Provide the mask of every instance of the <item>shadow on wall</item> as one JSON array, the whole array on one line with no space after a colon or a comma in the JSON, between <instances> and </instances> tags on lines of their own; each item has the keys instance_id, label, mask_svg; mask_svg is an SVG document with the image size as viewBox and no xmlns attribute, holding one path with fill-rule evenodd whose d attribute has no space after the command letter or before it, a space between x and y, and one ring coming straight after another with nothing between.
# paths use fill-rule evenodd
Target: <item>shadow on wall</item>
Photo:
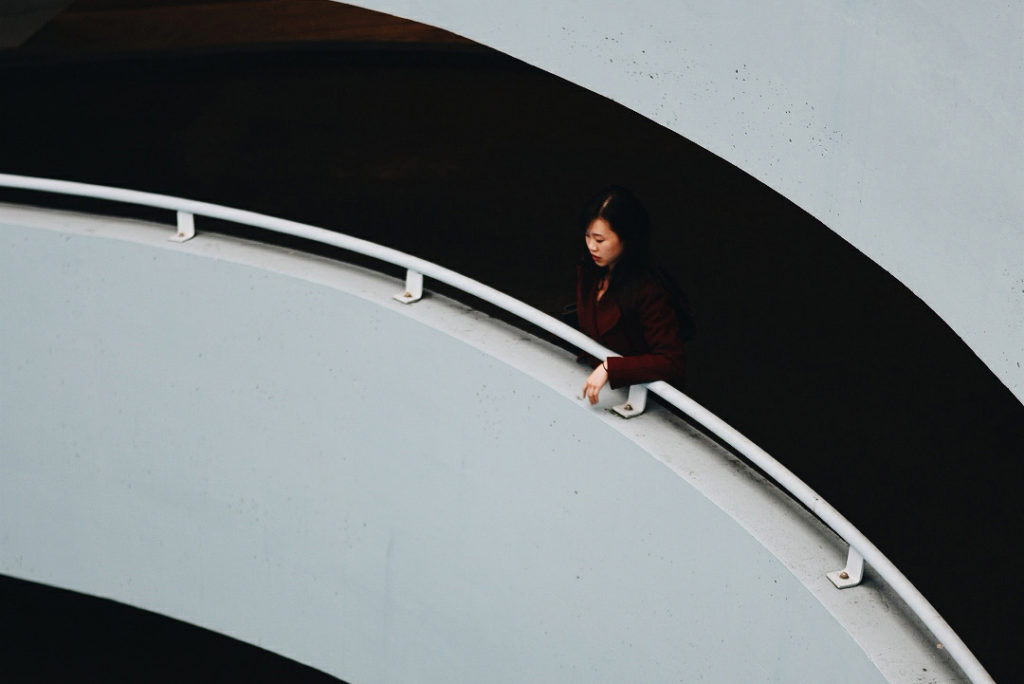
<instances>
[{"instance_id":1,"label":"shadow on wall","mask_svg":"<svg viewBox=\"0 0 1024 684\"><path fill-rule=\"evenodd\" d=\"M185 681L244 681L248 683L343 684L342 680L260 648L177 620L115 602L30 582L0 576L0 600L5 618L0 626L0 648L6 681L45 682L93 681L116 682L146 681L155 684L175 684Z\"/></svg>"},{"instance_id":2,"label":"shadow on wall","mask_svg":"<svg viewBox=\"0 0 1024 684\"><path fill-rule=\"evenodd\" d=\"M485 282L552 313L572 299L573 270L583 241L573 231L578 206L597 188L612 182L628 185L648 204L655 222L657 253L690 296L699 332L690 344L688 393L753 439L813 486L864 531L932 601L998 679L1012 642L989 618L1019 594L1007 569L1021 529L1022 511L1016 491L1024 448L1024 408L942 321L904 287L820 223L738 170L673 133L599 96L487 50L355 49L341 45L300 49L18 64L0 62L0 80L8 96L0 138L5 172L93 182L207 200L333 228L422 256ZM5 192L0 199L40 202L40 196Z\"/></svg>"}]
</instances>

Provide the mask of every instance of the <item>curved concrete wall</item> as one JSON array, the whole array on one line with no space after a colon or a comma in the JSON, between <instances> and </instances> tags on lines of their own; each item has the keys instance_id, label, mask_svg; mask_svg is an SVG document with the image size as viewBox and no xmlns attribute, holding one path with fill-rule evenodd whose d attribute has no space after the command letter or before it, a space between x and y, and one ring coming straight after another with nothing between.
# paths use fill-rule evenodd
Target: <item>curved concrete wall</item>
<instances>
[{"instance_id":1,"label":"curved concrete wall","mask_svg":"<svg viewBox=\"0 0 1024 684\"><path fill-rule=\"evenodd\" d=\"M902 281L940 315L1022 402L1024 398L1024 179L1024 4L1010 0L917 3L792 1L783 4L736 0L714 3L590 0L527 3L508 0L357 0L350 3L442 27L492 47L616 100L730 161L802 207Z\"/></svg>"},{"instance_id":2,"label":"curved concrete wall","mask_svg":"<svg viewBox=\"0 0 1024 684\"><path fill-rule=\"evenodd\" d=\"M825 681L912 681L923 665L938 676L949 668L877 585L836 592L823 575L841 564L843 546L801 510L704 438L662 411L626 422L574 400L583 375L568 355L437 296L407 308L388 299L398 281L363 271L215 236L201 236L182 246L167 242L168 228L10 209L0 215L0 330L4 331L0 369L0 572L127 602L198 624L298 659L349 681Z\"/></svg>"}]
</instances>

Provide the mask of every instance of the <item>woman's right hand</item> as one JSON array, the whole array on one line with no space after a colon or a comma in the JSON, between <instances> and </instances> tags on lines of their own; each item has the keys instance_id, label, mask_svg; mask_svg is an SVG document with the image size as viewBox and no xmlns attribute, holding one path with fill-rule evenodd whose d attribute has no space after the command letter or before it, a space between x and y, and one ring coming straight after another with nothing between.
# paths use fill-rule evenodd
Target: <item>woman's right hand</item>
<instances>
[{"instance_id":1,"label":"woman's right hand","mask_svg":"<svg viewBox=\"0 0 1024 684\"><path fill-rule=\"evenodd\" d=\"M599 393L602 388L608 381L608 372L603 363L596 367L587 379L583 388L583 398L588 399L591 405L597 404L599 397Z\"/></svg>"}]
</instances>

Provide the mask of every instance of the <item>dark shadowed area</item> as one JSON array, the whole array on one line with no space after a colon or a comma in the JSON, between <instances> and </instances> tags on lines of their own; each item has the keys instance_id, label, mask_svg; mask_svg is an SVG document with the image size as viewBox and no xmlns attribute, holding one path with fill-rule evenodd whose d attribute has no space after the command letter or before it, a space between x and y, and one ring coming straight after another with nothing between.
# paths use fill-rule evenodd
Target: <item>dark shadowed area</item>
<instances>
[{"instance_id":1,"label":"dark shadowed area","mask_svg":"<svg viewBox=\"0 0 1024 684\"><path fill-rule=\"evenodd\" d=\"M225 681L263 683L338 684L341 680L258 647L182 622L110 601L5 577L0 580L0 603L3 619L0 623L0 655L4 682L150 682L154 684Z\"/></svg>"},{"instance_id":2,"label":"dark shadowed area","mask_svg":"<svg viewBox=\"0 0 1024 684\"><path fill-rule=\"evenodd\" d=\"M652 211L659 257L689 295L699 330L688 348L689 377L684 390L791 468L864 531L927 596L997 679L1011 679L1016 638L996 617L1022 608L1012 570L1023 517L1018 490L1024 446L1024 408L958 337L910 291L823 225L743 172L679 136L598 95L447 33L322 0L204 2L81 0L19 47L0 52L0 172L92 182L205 200L323 226L391 246L455 269L554 314L571 301L575 263L583 243L575 231L575 214L591 193L612 182L630 186ZM37 661L110 648L113 657L154 658L152 668L164 668L168 650L188 648L188 630L162 633L149 648L126 649L117 622L132 633L128 612L110 622L104 641L44 625L16 627L39 610L61 622L88 622L106 606L3 581L3 658L31 669ZM107 205L4 190L1 200L170 217ZM245 231L199 219L198 230Z\"/></svg>"}]
</instances>

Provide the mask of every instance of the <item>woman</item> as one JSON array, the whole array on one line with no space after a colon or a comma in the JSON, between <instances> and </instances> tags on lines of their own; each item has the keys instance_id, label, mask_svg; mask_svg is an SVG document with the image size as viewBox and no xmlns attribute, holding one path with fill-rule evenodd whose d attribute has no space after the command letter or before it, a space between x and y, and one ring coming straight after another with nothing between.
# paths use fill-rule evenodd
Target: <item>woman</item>
<instances>
[{"instance_id":1,"label":"woman","mask_svg":"<svg viewBox=\"0 0 1024 684\"><path fill-rule=\"evenodd\" d=\"M584 396L593 404L597 403L600 391L607 382L613 388L658 380L678 384L682 382L684 370L683 344L671 286L652 264L649 253L650 221L646 210L627 189L619 187L610 187L597 195L586 205L580 219L587 251L579 264L577 286L577 314L580 330L620 355L599 361L593 357L585 356L595 366L583 388Z\"/></svg>"}]
</instances>

